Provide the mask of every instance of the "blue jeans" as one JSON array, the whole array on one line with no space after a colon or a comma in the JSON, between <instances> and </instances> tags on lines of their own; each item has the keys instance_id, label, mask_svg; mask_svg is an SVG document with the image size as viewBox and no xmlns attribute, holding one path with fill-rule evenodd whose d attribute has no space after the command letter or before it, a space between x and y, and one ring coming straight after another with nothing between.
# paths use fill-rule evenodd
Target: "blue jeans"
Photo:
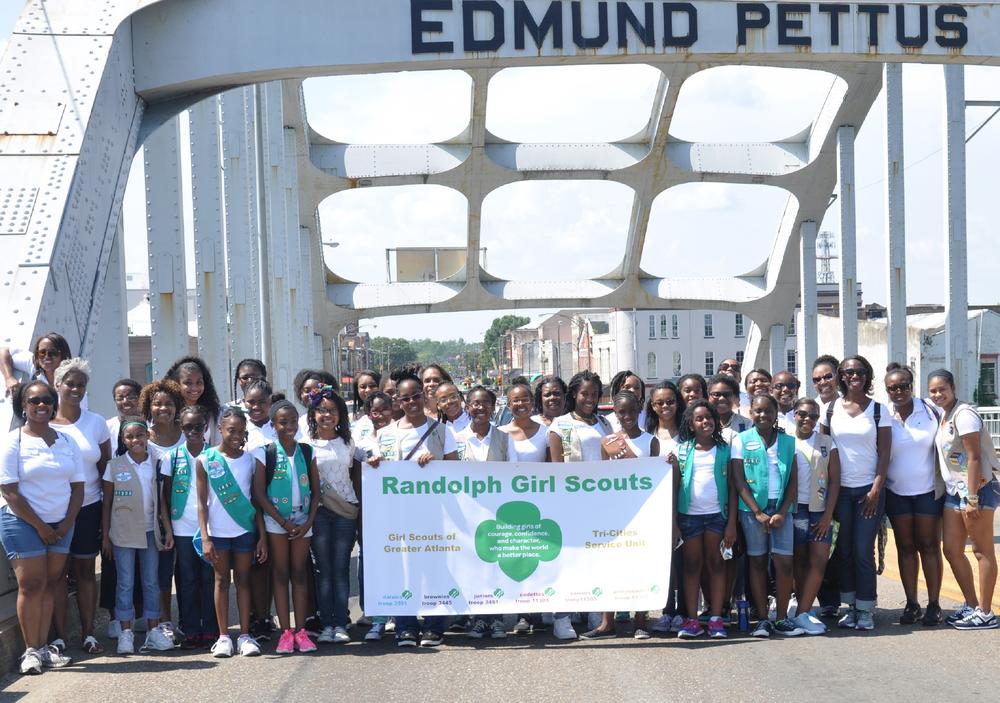
<instances>
[{"instance_id":1,"label":"blue jeans","mask_svg":"<svg viewBox=\"0 0 1000 703\"><path fill-rule=\"evenodd\" d=\"M311 544L316 568L316 590L317 604L323 626L346 627L349 621L348 611L350 559L357 532L357 520L340 516L321 506L317 512L313 528L313 535Z\"/></svg>"},{"instance_id":2,"label":"blue jeans","mask_svg":"<svg viewBox=\"0 0 1000 703\"><path fill-rule=\"evenodd\" d=\"M114 546L113 551L117 569L117 580L115 604L115 615L118 620L133 621L135 617L133 590L136 575L135 570L136 558L138 554L143 601L144 618L156 621L159 617L159 553L156 548L153 531L146 532L147 544L146 549L139 549Z\"/></svg>"},{"instance_id":3,"label":"blue jeans","mask_svg":"<svg viewBox=\"0 0 1000 703\"><path fill-rule=\"evenodd\" d=\"M864 518L864 496L872 489L869 485L855 488L841 487L834 515L840 526L833 558L838 563L841 601L862 610L870 610L874 607L877 596L876 579L875 545L878 531L884 512L886 491L880 491L879 504L875 514L869 518Z\"/></svg>"},{"instance_id":4,"label":"blue jeans","mask_svg":"<svg viewBox=\"0 0 1000 703\"><path fill-rule=\"evenodd\" d=\"M178 604L180 629L188 636L205 635L218 636L218 627L214 602L214 570L210 564L196 554L193 545L193 536L175 536L175 548L177 556Z\"/></svg>"}]
</instances>

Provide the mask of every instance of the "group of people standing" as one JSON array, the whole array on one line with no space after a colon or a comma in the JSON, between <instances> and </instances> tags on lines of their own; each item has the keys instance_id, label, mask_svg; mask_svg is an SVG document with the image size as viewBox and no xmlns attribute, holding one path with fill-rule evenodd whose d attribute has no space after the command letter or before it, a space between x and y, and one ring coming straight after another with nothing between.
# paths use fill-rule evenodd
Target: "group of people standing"
<instances>
[{"instance_id":1,"label":"group of people standing","mask_svg":"<svg viewBox=\"0 0 1000 703\"><path fill-rule=\"evenodd\" d=\"M60 334L40 336L30 353L0 349L0 366L19 426L7 435L0 462L0 538L18 581L18 614L26 648L20 664L24 674L66 665L67 584L75 584L85 652L104 651L93 629L98 606L108 609L118 654L132 654L139 626L145 629L144 651L209 648L213 657L254 656L274 636L277 654L316 651L317 643L349 643L350 557L361 536L360 470L394 460L558 462L662 457L675 489L673 580L660 618L635 613L632 633L676 632L679 638L727 638L731 618L756 620L752 636L822 634L829 616L842 628L872 630L877 599L876 543L886 514L892 524L907 603L899 622L941 625L942 547L966 601L947 621L960 630L997 628L991 605L996 577L992 516L1000 498L997 455L976 408L956 399L954 379L946 369L929 374L927 400L914 396L915 378L909 368L891 364L883 379L889 405L874 401L875 372L864 357L819 357L811 370L817 397L804 397L795 374L754 369L744 379L739 361L727 358L709 380L694 373L649 388L637 374L622 370L606 388L597 374L584 370L570 378L515 379L507 389L505 419L496 424L497 395L482 385L463 392L441 365L356 373L346 403L332 374L305 369L296 376L292 400L273 392L263 362L247 358L236 365L230 402L222 403L208 366L198 357L180 358L162 378L146 384L123 378L110 389L118 413L106 419L88 410L89 364L73 355ZM474 638L501 638L547 627L560 639L616 637L616 622L632 614L590 613L581 635L573 625L578 613L500 618L364 617L369 642L394 629L397 646L439 646L447 628ZM239 636L229 638L230 580L236 587ZM925 608L918 602L917 577L922 568L929 598ZM970 538L978 565L979 590L964 548ZM603 397L611 399L611 414L598 411ZM100 589L95 576L97 555L102 555ZM363 607L363 547L358 568Z\"/></svg>"}]
</instances>

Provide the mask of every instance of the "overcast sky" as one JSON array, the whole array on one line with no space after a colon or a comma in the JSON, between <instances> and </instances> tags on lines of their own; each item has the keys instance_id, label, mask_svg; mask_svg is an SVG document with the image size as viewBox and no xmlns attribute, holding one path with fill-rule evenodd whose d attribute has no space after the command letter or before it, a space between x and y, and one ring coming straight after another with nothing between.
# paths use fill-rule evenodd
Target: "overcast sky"
<instances>
[{"instance_id":1,"label":"overcast sky","mask_svg":"<svg viewBox=\"0 0 1000 703\"><path fill-rule=\"evenodd\" d=\"M482 240L490 273L512 279L567 279L602 275L622 256L631 202L631 189L612 182L537 181L512 185L490 194L484 205ZM510 69L495 76L490 87L486 126L498 136L515 141L608 141L631 136L644 126L659 72L647 65ZM767 256L787 195L771 187L690 184L666 192L655 202L642 267L655 275L739 274L754 268ZM463 72L450 71L313 79L305 84L310 122L320 132L345 142L418 143L447 139L462 131L468 118L471 83ZM685 83L670 131L675 138L705 141L742 141L786 138L809 125L833 79L829 74L801 70L725 67L701 71ZM360 189L330 197L319 210L325 238L341 244L328 252L328 263L339 273L356 281L385 281L385 248L418 245L462 246L465 240L465 200L461 194L438 186ZM944 290L942 68L907 64L904 68L908 302L942 302ZM857 145L858 270L866 301L886 302L883 174L884 99L879 99L859 133ZM998 199L994 165L1000 149L1000 117L975 136L968 151L969 290L972 303L1000 303L988 263L995 262ZM496 312L382 318L375 333L392 336L479 339ZM129 272L144 272L146 247L141 168L134 168L126 198L126 259ZM967 68L967 99L1000 99L999 69ZM16 0L0 0L0 43L14 23ZM967 110L967 133L971 133L993 111L987 107ZM832 207L820 229L839 230L839 209ZM711 258L706 256L706 237L712 240Z\"/></svg>"}]
</instances>

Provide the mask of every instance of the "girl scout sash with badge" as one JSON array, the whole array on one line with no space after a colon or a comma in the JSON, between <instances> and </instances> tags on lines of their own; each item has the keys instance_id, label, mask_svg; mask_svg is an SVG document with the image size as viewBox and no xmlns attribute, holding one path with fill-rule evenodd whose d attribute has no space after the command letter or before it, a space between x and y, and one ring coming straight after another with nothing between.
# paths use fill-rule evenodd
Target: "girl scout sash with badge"
<instances>
[{"instance_id":1,"label":"girl scout sash with badge","mask_svg":"<svg viewBox=\"0 0 1000 703\"><path fill-rule=\"evenodd\" d=\"M185 445L183 445L172 450L169 455L172 480L172 492L170 498L170 512L171 520L180 520L186 508L191 486L193 463L192 458Z\"/></svg>"},{"instance_id":2,"label":"girl scout sash with badge","mask_svg":"<svg viewBox=\"0 0 1000 703\"><path fill-rule=\"evenodd\" d=\"M213 491L228 514L239 526L248 532L254 532L256 528L255 519L256 511L249 498L243 494L224 457L216 448L210 448L203 453L203 460L208 478Z\"/></svg>"}]
</instances>

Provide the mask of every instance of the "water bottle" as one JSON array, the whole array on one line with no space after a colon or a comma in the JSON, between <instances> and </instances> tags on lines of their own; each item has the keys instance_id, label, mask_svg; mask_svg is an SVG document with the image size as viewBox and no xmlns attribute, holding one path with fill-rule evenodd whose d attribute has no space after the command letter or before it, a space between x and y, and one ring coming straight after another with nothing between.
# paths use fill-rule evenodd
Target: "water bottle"
<instances>
[{"instance_id":1,"label":"water bottle","mask_svg":"<svg viewBox=\"0 0 1000 703\"><path fill-rule=\"evenodd\" d=\"M749 615L748 604L745 597L737 600L738 627L740 632L749 632Z\"/></svg>"}]
</instances>

